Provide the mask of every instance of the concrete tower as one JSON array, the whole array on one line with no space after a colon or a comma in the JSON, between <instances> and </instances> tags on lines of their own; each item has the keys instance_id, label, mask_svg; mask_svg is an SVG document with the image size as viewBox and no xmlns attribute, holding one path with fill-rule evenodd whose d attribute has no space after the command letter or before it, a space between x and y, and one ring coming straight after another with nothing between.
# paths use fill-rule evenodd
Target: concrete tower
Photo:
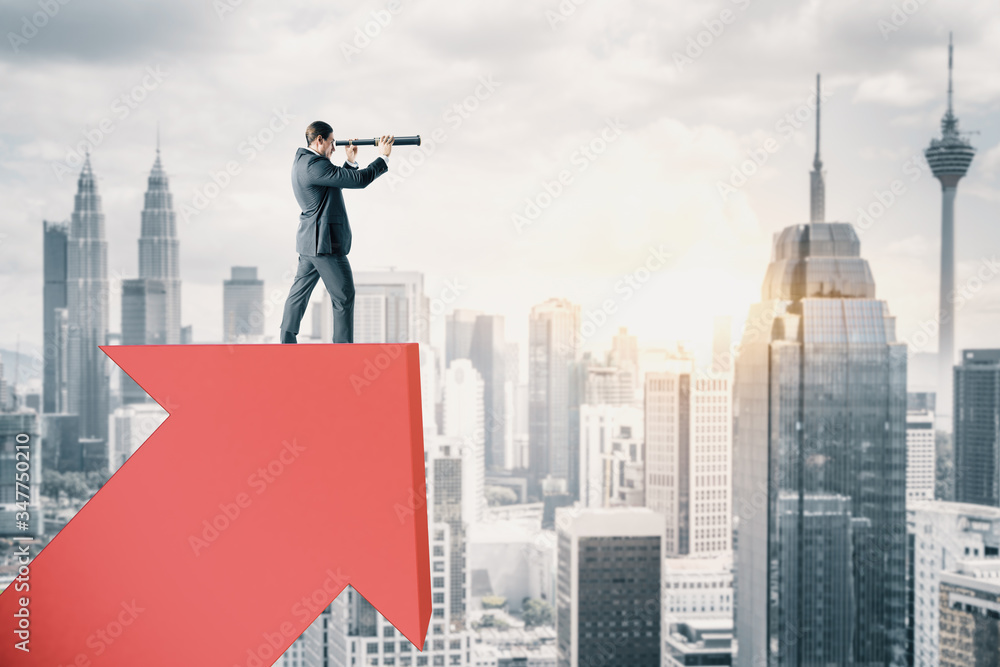
<instances>
[{"instance_id":1,"label":"concrete tower","mask_svg":"<svg viewBox=\"0 0 1000 667\"><path fill-rule=\"evenodd\" d=\"M939 302L939 323L938 422L943 430L951 431L953 406L952 379L952 370L954 362L954 306L952 298L955 288L954 217L954 204L959 180L966 174L975 153L968 140L960 135L957 119L953 111L952 71L953 67L953 45L949 35L947 109L941 121L942 135L940 139L933 139L924 154L935 177L942 183L942 215L941 270Z\"/></svg>"}]
</instances>

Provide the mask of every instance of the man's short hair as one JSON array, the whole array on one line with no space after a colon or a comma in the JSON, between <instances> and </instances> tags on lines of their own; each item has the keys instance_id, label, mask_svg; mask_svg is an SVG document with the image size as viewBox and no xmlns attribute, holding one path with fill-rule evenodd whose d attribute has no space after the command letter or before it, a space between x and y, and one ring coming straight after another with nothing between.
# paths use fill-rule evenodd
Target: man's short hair
<instances>
[{"instance_id":1,"label":"man's short hair","mask_svg":"<svg viewBox=\"0 0 1000 667\"><path fill-rule=\"evenodd\" d=\"M323 121L315 121L307 127L305 132L306 144L308 146L312 144L315 139L319 138L326 140L332 132L332 127L327 123Z\"/></svg>"}]
</instances>

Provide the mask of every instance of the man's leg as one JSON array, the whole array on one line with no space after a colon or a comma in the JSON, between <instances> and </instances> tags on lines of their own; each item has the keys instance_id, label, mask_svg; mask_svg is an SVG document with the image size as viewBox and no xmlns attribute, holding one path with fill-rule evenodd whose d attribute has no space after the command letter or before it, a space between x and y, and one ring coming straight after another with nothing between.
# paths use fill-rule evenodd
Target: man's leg
<instances>
[{"instance_id":1,"label":"man's leg","mask_svg":"<svg viewBox=\"0 0 1000 667\"><path fill-rule=\"evenodd\" d=\"M323 280L331 299L333 308L333 343L353 343L353 311L355 295L355 290L352 271L346 255L320 255L314 258L316 268Z\"/></svg>"},{"instance_id":2,"label":"man's leg","mask_svg":"<svg viewBox=\"0 0 1000 667\"><path fill-rule=\"evenodd\" d=\"M281 343L296 343L301 320L308 305L309 298L320 276L309 256L299 255L297 270L285 304L281 328Z\"/></svg>"}]
</instances>

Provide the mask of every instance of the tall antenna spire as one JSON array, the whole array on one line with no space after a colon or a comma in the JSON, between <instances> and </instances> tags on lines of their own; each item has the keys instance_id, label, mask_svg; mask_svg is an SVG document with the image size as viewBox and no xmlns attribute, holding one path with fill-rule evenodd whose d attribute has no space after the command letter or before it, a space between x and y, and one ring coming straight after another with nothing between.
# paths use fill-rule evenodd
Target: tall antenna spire
<instances>
[{"instance_id":1,"label":"tall antenna spire","mask_svg":"<svg viewBox=\"0 0 1000 667\"><path fill-rule=\"evenodd\" d=\"M817 72L816 81L816 143L813 170L810 174L810 223L825 222L825 187L823 166L820 154L821 82L820 74Z\"/></svg>"},{"instance_id":2,"label":"tall antenna spire","mask_svg":"<svg viewBox=\"0 0 1000 667\"><path fill-rule=\"evenodd\" d=\"M820 156L820 146L821 94L821 81L820 74L817 72L816 81L816 130L815 145L814 169L821 169L822 163Z\"/></svg>"},{"instance_id":3,"label":"tall antenna spire","mask_svg":"<svg viewBox=\"0 0 1000 667\"><path fill-rule=\"evenodd\" d=\"M943 137L959 137L958 122L953 110L953 48L952 33L949 33L948 64L947 110L942 118L941 123L942 133Z\"/></svg>"},{"instance_id":4,"label":"tall antenna spire","mask_svg":"<svg viewBox=\"0 0 1000 667\"><path fill-rule=\"evenodd\" d=\"M948 110L947 112L949 116L953 115L953 86L952 82L953 64L953 47L952 34L950 31L949 36L948 63L948 89L947 93L948 99Z\"/></svg>"},{"instance_id":5,"label":"tall antenna spire","mask_svg":"<svg viewBox=\"0 0 1000 667\"><path fill-rule=\"evenodd\" d=\"M160 152L160 124L157 120L156 142L156 146L157 156Z\"/></svg>"}]
</instances>

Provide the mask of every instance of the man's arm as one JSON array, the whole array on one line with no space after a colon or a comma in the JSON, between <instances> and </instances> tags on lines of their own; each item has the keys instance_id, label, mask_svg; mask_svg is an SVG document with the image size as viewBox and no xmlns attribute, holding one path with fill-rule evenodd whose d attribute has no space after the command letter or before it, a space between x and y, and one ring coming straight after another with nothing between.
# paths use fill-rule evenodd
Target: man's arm
<instances>
[{"instance_id":1,"label":"man's arm","mask_svg":"<svg viewBox=\"0 0 1000 667\"><path fill-rule=\"evenodd\" d=\"M376 157L381 157L388 167L388 158L394 138L392 135L383 135L379 140L378 147L379 147L380 155ZM349 142L345 149L347 158L343 166L347 168L358 169L358 164L354 159L357 153L358 147Z\"/></svg>"},{"instance_id":2,"label":"man's arm","mask_svg":"<svg viewBox=\"0 0 1000 667\"><path fill-rule=\"evenodd\" d=\"M387 164L384 160L380 163L378 157L370 165L363 169L337 167L327 160L315 160L307 167L308 184L347 189L357 189L366 187L378 176L387 171Z\"/></svg>"},{"instance_id":3,"label":"man's arm","mask_svg":"<svg viewBox=\"0 0 1000 667\"><path fill-rule=\"evenodd\" d=\"M347 168L358 169L359 167L358 163L349 159L342 165ZM388 160L388 156L384 155L379 156L385 161L387 166Z\"/></svg>"}]
</instances>

